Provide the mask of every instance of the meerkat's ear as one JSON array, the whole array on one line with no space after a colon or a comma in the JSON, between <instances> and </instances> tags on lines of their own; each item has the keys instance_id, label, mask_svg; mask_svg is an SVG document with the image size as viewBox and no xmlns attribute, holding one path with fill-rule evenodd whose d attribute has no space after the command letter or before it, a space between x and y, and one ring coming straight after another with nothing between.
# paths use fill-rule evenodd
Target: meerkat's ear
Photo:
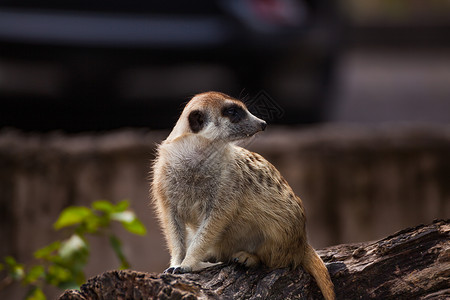
<instances>
[{"instance_id":1,"label":"meerkat's ear","mask_svg":"<svg viewBox=\"0 0 450 300\"><path fill-rule=\"evenodd\" d=\"M191 112L188 117L189 125L192 131L192 132L196 133L200 131L204 126L206 119L205 114L202 112L198 110L195 110Z\"/></svg>"}]
</instances>

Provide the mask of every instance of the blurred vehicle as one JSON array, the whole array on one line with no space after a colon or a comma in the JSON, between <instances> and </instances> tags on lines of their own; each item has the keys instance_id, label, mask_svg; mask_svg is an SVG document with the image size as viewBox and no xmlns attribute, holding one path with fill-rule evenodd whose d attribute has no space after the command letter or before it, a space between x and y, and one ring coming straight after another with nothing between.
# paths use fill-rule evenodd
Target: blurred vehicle
<instances>
[{"instance_id":1,"label":"blurred vehicle","mask_svg":"<svg viewBox=\"0 0 450 300\"><path fill-rule=\"evenodd\" d=\"M171 128L184 104L194 94L210 90L217 90L239 98L251 100L263 90L264 96L282 110L268 122L292 124L321 121L329 98L326 93L329 89L338 38L335 21L335 10L330 1L275 0L165 1L135 0L131 1L43 0L5 0L0 3L0 127L11 126L27 130L47 131L57 129L73 132L88 130L106 130L125 126L132 127Z\"/></svg>"}]
</instances>

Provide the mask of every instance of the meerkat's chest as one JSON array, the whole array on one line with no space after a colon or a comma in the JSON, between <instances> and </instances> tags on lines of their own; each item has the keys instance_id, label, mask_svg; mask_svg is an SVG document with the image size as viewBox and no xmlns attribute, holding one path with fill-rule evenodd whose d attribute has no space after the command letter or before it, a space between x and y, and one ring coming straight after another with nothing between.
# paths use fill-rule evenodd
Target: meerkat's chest
<instances>
[{"instance_id":1,"label":"meerkat's chest","mask_svg":"<svg viewBox=\"0 0 450 300\"><path fill-rule=\"evenodd\" d=\"M169 191L174 193L174 196L181 201L187 201L193 198L204 198L214 191L221 176L222 172L201 167L191 168L185 165L177 165L175 166L168 166L166 176L167 184Z\"/></svg>"},{"instance_id":2,"label":"meerkat's chest","mask_svg":"<svg viewBox=\"0 0 450 300\"><path fill-rule=\"evenodd\" d=\"M227 165L221 160L221 156L217 153L212 153L202 156L196 153L190 155L178 156L174 159L165 161L165 171L164 178L168 200L172 210L186 221L194 224L198 223L217 196L221 185L220 183L227 172Z\"/></svg>"}]
</instances>

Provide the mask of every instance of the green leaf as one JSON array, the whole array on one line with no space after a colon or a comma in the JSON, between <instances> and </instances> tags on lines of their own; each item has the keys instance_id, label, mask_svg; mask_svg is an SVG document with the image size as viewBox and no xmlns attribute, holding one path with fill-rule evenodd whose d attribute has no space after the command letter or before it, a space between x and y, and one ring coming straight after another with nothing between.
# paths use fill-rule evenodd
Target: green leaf
<instances>
[{"instance_id":1,"label":"green leaf","mask_svg":"<svg viewBox=\"0 0 450 300\"><path fill-rule=\"evenodd\" d=\"M74 281L73 280L73 276L70 270L65 267L60 266L55 264L53 264L48 267L47 276L47 282L52 285L58 287L65 283Z\"/></svg>"},{"instance_id":2,"label":"green leaf","mask_svg":"<svg viewBox=\"0 0 450 300\"><path fill-rule=\"evenodd\" d=\"M59 241L55 241L49 245L37 250L37 251L34 252L34 257L38 259L47 259L51 256L53 252L58 251L61 246L61 242Z\"/></svg>"},{"instance_id":3,"label":"green leaf","mask_svg":"<svg viewBox=\"0 0 450 300\"><path fill-rule=\"evenodd\" d=\"M115 207L114 211L117 212L123 212L128 209L129 205L129 201L127 200L123 200L119 202Z\"/></svg>"},{"instance_id":4,"label":"green leaf","mask_svg":"<svg viewBox=\"0 0 450 300\"><path fill-rule=\"evenodd\" d=\"M73 234L69 239L63 242L60 249L59 250L59 254L61 258L65 260L69 259L78 253L88 251L88 247L86 243L79 235L75 234Z\"/></svg>"},{"instance_id":5,"label":"green leaf","mask_svg":"<svg viewBox=\"0 0 450 300\"><path fill-rule=\"evenodd\" d=\"M34 266L29 270L24 279L24 283L26 284L35 283L38 279L43 278L43 277L45 274L45 270L43 266L39 265L35 266Z\"/></svg>"},{"instance_id":6,"label":"green leaf","mask_svg":"<svg viewBox=\"0 0 450 300\"><path fill-rule=\"evenodd\" d=\"M37 287L36 286L26 298L28 300L46 300L46 297L41 288Z\"/></svg>"},{"instance_id":7,"label":"green leaf","mask_svg":"<svg viewBox=\"0 0 450 300\"><path fill-rule=\"evenodd\" d=\"M93 216L92 212L89 208L85 207L69 207L65 209L64 209L60 215L57 221L53 225L56 230L60 229L64 227L70 226L81 223Z\"/></svg>"},{"instance_id":8,"label":"green leaf","mask_svg":"<svg viewBox=\"0 0 450 300\"><path fill-rule=\"evenodd\" d=\"M141 236L146 235L146 228L143 224L139 219L135 218L132 222L122 222L123 227L130 232L134 234L141 235Z\"/></svg>"},{"instance_id":9,"label":"green leaf","mask_svg":"<svg viewBox=\"0 0 450 300\"><path fill-rule=\"evenodd\" d=\"M86 220L85 221L84 223L85 227L83 230L85 230L89 233L98 233L101 227L108 227L110 222L109 217L105 214L102 216L98 216L94 214L92 214L92 216ZM79 233L83 233L85 232L81 232Z\"/></svg>"},{"instance_id":10,"label":"green leaf","mask_svg":"<svg viewBox=\"0 0 450 300\"><path fill-rule=\"evenodd\" d=\"M91 207L69 207L63 210L53 226L57 229L72 226L68 231L73 233L67 240L54 242L34 252L35 257L44 263L30 267L26 273L24 265L20 264L11 256L4 258L4 262L0 263L0 270L6 270L11 278L31 287L26 299L35 300L44 300L45 296L41 288L41 284L47 284L62 288L79 288L85 281L84 271L89 258L89 246L85 236L91 234L105 236L106 232L111 232L111 221L119 221L125 229L134 234L145 235L147 230L133 211L129 210L129 201L125 200L115 204L105 200L100 200L92 203ZM121 264L120 269L129 268L130 266L123 252L121 241L114 235L109 235L109 242Z\"/></svg>"},{"instance_id":11,"label":"green leaf","mask_svg":"<svg viewBox=\"0 0 450 300\"><path fill-rule=\"evenodd\" d=\"M112 247L114 251L119 259L121 263L120 269L125 269L130 268L130 265L126 259L126 258L122 250L122 244L120 240L114 235L110 235L109 240Z\"/></svg>"},{"instance_id":12,"label":"green leaf","mask_svg":"<svg viewBox=\"0 0 450 300\"><path fill-rule=\"evenodd\" d=\"M113 213L111 212L115 211L115 205L110 202L106 200L100 200L92 203L92 208L94 209L108 213Z\"/></svg>"},{"instance_id":13,"label":"green leaf","mask_svg":"<svg viewBox=\"0 0 450 300\"><path fill-rule=\"evenodd\" d=\"M18 264L15 259L14 257L10 256L6 256L4 259L5 263L9 266L7 267L13 267L17 265Z\"/></svg>"},{"instance_id":14,"label":"green leaf","mask_svg":"<svg viewBox=\"0 0 450 300\"><path fill-rule=\"evenodd\" d=\"M111 214L111 217L113 220L120 221L125 229L130 232L134 234L141 235L145 235L146 233L146 229L142 222L140 221L132 211L123 211L125 212Z\"/></svg>"},{"instance_id":15,"label":"green leaf","mask_svg":"<svg viewBox=\"0 0 450 300\"><path fill-rule=\"evenodd\" d=\"M14 280L22 280L24 278L25 274L24 267L20 265L17 266L11 270L10 275Z\"/></svg>"},{"instance_id":16,"label":"green leaf","mask_svg":"<svg viewBox=\"0 0 450 300\"><path fill-rule=\"evenodd\" d=\"M129 223L136 219L134 212L130 211L123 211L125 212L120 212L112 214L111 217L112 219L117 221Z\"/></svg>"},{"instance_id":17,"label":"green leaf","mask_svg":"<svg viewBox=\"0 0 450 300\"><path fill-rule=\"evenodd\" d=\"M17 263L17 262L12 256L8 256L4 258L4 260L7 266L9 273L10 276L15 280L21 280L23 279L25 275L24 266L21 264Z\"/></svg>"}]
</instances>

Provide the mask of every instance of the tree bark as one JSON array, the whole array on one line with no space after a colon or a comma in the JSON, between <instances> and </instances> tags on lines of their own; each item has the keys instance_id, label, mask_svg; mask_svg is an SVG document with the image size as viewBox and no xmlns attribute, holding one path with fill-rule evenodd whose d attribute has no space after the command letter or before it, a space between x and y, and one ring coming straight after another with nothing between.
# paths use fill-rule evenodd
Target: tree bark
<instances>
[{"instance_id":1,"label":"tree bark","mask_svg":"<svg viewBox=\"0 0 450 300\"><path fill-rule=\"evenodd\" d=\"M317 251L328 267L335 288L337 299L450 299L450 220L436 220L431 224L405 229L378 241L334 246ZM106 272L91 279L78 290L68 290L58 299L63 300L75 299L79 300L98 299L268 299L323 299L314 279L301 268L294 270L284 269L271 269L264 267L248 269L235 264L215 266L201 271L183 275L153 274L138 272L130 270Z\"/></svg>"}]
</instances>

